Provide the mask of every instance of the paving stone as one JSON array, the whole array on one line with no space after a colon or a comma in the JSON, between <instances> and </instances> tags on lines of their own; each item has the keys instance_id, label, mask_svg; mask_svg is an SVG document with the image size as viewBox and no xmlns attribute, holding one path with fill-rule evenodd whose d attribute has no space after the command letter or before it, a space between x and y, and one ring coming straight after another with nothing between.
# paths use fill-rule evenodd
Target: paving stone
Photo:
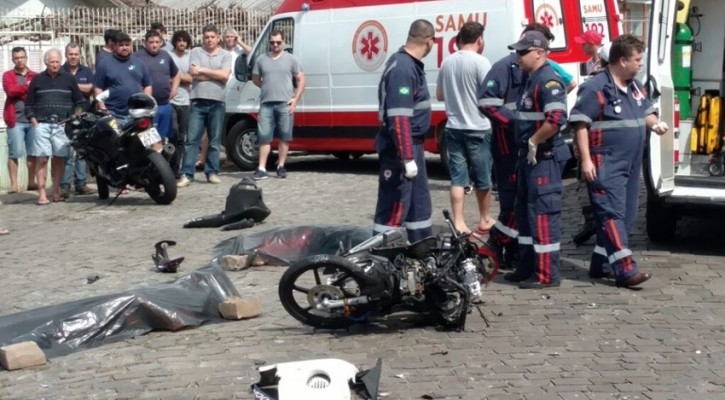
<instances>
[{"instance_id":1,"label":"paving stone","mask_svg":"<svg viewBox=\"0 0 725 400\"><path fill-rule=\"evenodd\" d=\"M591 400L596 399L699 399L723 397L725 338L721 332L725 322L724 250L725 225L717 220L682 220L676 241L665 245L648 242L644 224L646 195L643 188L639 216L629 243L642 270L653 272L655 277L638 291L620 289L587 277L588 262L594 243L576 247L570 240L582 222L571 176L564 180L562 247L562 287L545 291L523 291L497 277L484 291L482 309L490 323L487 327L475 310L469 317L467 332L439 332L432 327L415 325L413 316L337 331L315 331L291 318L280 305L276 287L285 268L264 266L227 274L244 298L260 298L265 312L257 318L239 322L229 322L176 332L160 332L52 359L43 367L14 371L0 371L0 399L159 399L249 399L249 385L258 379L257 365L314 358L342 358L363 369L373 367L378 357L383 359L381 389L389 399L412 399L431 391L451 399ZM0 204L0 224L13 232L0 240L0 271L3 275L3 289L0 293L0 315L162 283L209 263L213 246L224 239L280 227L310 224L371 226L377 187L377 160L369 155L353 163L343 163L326 156L297 156L288 160L289 179L270 179L259 182L272 213L264 223L242 231L227 232L216 229L182 229L184 221L221 211L230 186L249 173L225 170L221 186L197 182L181 190L172 206L156 206L145 194L135 191L110 205L82 195L44 208L23 201ZM152 263L153 244L164 238L177 241L172 254L187 257L176 275L155 273ZM448 184L436 160L429 164L434 210L432 221L438 228L444 225L440 209L449 208ZM477 217L472 196L466 196L466 220L473 225ZM93 284L86 283L88 275L100 276ZM498 212L498 203L492 203L492 213Z\"/></svg>"}]
</instances>

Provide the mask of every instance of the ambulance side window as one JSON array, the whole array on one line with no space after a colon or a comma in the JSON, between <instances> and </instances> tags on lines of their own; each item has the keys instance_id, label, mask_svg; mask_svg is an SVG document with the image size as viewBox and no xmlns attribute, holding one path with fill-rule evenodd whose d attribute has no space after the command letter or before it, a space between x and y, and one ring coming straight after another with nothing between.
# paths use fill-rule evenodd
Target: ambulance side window
<instances>
[{"instance_id":1,"label":"ambulance side window","mask_svg":"<svg viewBox=\"0 0 725 400\"><path fill-rule=\"evenodd\" d=\"M260 36L258 40L259 44L252 54L249 65L249 70L252 71L254 63L258 57L269 52L269 43L271 32L275 30L279 30L283 32L285 41L284 50L292 53L294 37L293 38L294 30L294 20L291 18L284 18L272 22Z\"/></svg>"},{"instance_id":2,"label":"ambulance side window","mask_svg":"<svg viewBox=\"0 0 725 400\"><path fill-rule=\"evenodd\" d=\"M548 27L556 38L550 45L551 50L561 50L566 49L568 45L567 41L566 26L563 15L562 0L532 0L534 23L540 23Z\"/></svg>"}]
</instances>

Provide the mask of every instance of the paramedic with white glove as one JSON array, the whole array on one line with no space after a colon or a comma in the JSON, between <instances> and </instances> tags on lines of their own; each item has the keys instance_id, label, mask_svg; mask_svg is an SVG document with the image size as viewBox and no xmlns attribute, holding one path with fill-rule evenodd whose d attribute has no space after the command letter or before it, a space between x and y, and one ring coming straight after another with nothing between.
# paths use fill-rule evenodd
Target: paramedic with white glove
<instances>
[{"instance_id":1,"label":"paramedic with white glove","mask_svg":"<svg viewBox=\"0 0 725 400\"><path fill-rule=\"evenodd\" d=\"M431 208L431 201L424 157L424 139L430 128L431 114L430 98L422 60L435 45L435 31L433 26L428 20L415 20L410 27L406 44L390 56L383 70L384 72L378 88L379 118L382 125L376 137L375 143L380 165L378 194L374 220L373 233L377 234L393 229L405 227L408 239L411 243L432 235Z\"/></svg>"}]
</instances>

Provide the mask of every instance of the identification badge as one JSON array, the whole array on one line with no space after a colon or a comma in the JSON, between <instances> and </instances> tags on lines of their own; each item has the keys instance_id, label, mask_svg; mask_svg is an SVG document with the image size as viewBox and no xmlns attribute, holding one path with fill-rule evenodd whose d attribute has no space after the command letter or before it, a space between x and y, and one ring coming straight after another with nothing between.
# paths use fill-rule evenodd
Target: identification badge
<instances>
[{"instance_id":1,"label":"identification badge","mask_svg":"<svg viewBox=\"0 0 725 400\"><path fill-rule=\"evenodd\" d=\"M621 113L622 109L621 106L618 105L614 107L614 112L617 114Z\"/></svg>"}]
</instances>

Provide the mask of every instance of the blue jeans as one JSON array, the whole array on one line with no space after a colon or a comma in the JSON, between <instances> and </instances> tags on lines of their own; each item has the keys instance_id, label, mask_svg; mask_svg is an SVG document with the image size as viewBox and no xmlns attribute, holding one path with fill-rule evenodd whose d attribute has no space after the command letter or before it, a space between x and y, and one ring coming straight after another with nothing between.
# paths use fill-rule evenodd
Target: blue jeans
<instances>
[{"instance_id":1,"label":"blue jeans","mask_svg":"<svg viewBox=\"0 0 725 400\"><path fill-rule=\"evenodd\" d=\"M207 156L204 165L204 172L206 176L215 175L219 173L220 165L220 149L223 124L225 113L225 102L205 99L191 99L189 122L186 142L184 148L184 153L181 173L186 176L189 180L193 181L195 169L195 164L198 156L200 143L205 127L206 128L209 140L209 146Z\"/></svg>"},{"instance_id":2,"label":"blue jeans","mask_svg":"<svg viewBox=\"0 0 725 400\"><path fill-rule=\"evenodd\" d=\"M71 180L75 174L75 179L74 184L76 189L86 185L87 178L86 174L87 168L86 162L77 156L76 152L73 149L70 156L65 159L65 169L60 185L61 188L69 189L71 185Z\"/></svg>"},{"instance_id":3,"label":"blue jeans","mask_svg":"<svg viewBox=\"0 0 725 400\"><path fill-rule=\"evenodd\" d=\"M258 144L268 144L272 142L275 132L280 141L289 142L292 140L293 123L293 115L289 113L289 105L285 102L267 102L261 104L258 116Z\"/></svg>"},{"instance_id":4,"label":"blue jeans","mask_svg":"<svg viewBox=\"0 0 725 400\"><path fill-rule=\"evenodd\" d=\"M171 105L167 103L163 105L158 105L156 113L154 117L154 123L159 133L162 138L173 139L174 137L174 132L172 122L172 109Z\"/></svg>"}]
</instances>

